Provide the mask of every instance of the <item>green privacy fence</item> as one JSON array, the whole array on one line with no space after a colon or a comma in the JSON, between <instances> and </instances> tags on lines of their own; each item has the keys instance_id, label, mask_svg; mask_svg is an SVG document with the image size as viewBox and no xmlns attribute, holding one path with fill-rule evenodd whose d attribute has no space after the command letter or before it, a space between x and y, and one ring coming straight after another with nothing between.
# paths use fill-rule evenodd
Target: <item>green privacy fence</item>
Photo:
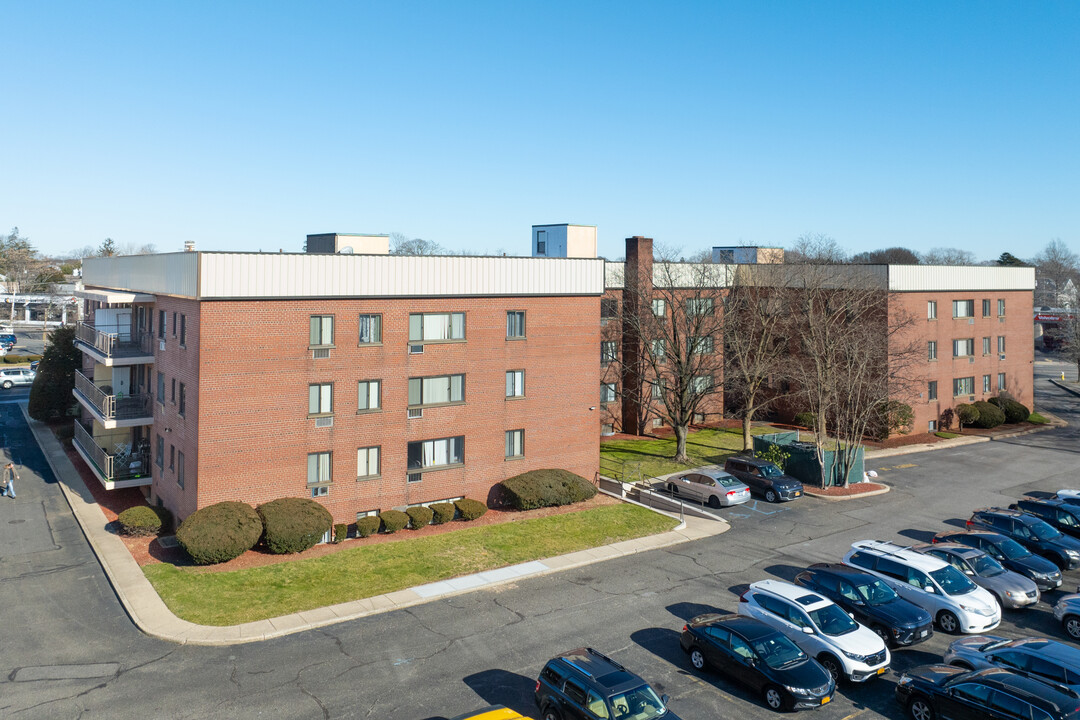
<instances>
[{"instance_id":1,"label":"green privacy fence","mask_svg":"<svg viewBox=\"0 0 1080 720\"><path fill-rule=\"evenodd\" d=\"M799 442L798 433L793 431L754 436L753 441L755 455L765 452L772 445L780 446L783 451L790 454L785 470L787 474L805 483L820 486L824 476L826 486L843 485L843 480L841 464L837 460L837 452L827 449L824 454L824 474L815 452L815 448L813 442ZM858 447L849 477L850 482L862 481L864 470L864 447Z\"/></svg>"}]
</instances>

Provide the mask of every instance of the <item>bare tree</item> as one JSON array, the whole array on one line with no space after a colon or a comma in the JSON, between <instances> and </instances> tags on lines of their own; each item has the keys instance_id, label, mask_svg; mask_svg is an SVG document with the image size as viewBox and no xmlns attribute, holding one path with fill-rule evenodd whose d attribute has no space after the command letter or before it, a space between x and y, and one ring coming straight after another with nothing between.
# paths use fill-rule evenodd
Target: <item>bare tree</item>
<instances>
[{"instance_id":1,"label":"bare tree","mask_svg":"<svg viewBox=\"0 0 1080 720\"><path fill-rule=\"evenodd\" d=\"M1047 331L1059 353L1061 359L1075 364L1077 371L1077 382L1080 382L1080 317L1076 312L1072 312L1053 328Z\"/></svg>"},{"instance_id":2,"label":"bare tree","mask_svg":"<svg viewBox=\"0 0 1080 720\"><path fill-rule=\"evenodd\" d=\"M785 256L785 262L792 264L838 264L847 262L849 258L847 254L832 237L818 233L806 233L798 238L787 252Z\"/></svg>"},{"instance_id":3,"label":"bare tree","mask_svg":"<svg viewBox=\"0 0 1080 720\"><path fill-rule=\"evenodd\" d=\"M140 245L135 243L127 243L117 246L115 254L123 256L157 254L156 245L152 243L145 243Z\"/></svg>"},{"instance_id":4,"label":"bare tree","mask_svg":"<svg viewBox=\"0 0 1080 720\"><path fill-rule=\"evenodd\" d=\"M922 263L928 265L972 265L976 264L976 260L975 256L972 252L956 248L933 248L922 255Z\"/></svg>"},{"instance_id":5,"label":"bare tree","mask_svg":"<svg viewBox=\"0 0 1080 720\"><path fill-rule=\"evenodd\" d=\"M7 236L0 237L0 273L5 277L7 290L11 301L10 319L14 323L15 315L16 295L21 294L25 295L42 289L39 285L39 279L47 264L38 256L38 252L26 237L21 237L16 226Z\"/></svg>"},{"instance_id":6,"label":"bare tree","mask_svg":"<svg viewBox=\"0 0 1080 720\"><path fill-rule=\"evenodd\" d=\"M1080 284L1080 256L1073 252L1059 237L1049 243L1032 261L1036 268L1036 275L1039 298L1036 303L1054 306L1060 305L1059 296L1066 288L1071 279L1074 285Z\"/></svg>"},{"instance_id":7,"label":"bare tree","mask_svg":"<svg viewBox=\"0 0 1080 720\"><path fill-rule=\"evenodd\" d=\"M914 252L904 247L892 247L886 249L863 252L852 256L850 262L858 264L896 264L915 265L920 264L920 257Z\"/></svg>"},{"instance_id":8,"label":"bare tree","mask_svg":"<svg viewBox=\"0 0 1080 720\"><path fill-rule=\"evenodd\" d=\"M443 248L437 243L419 238L411 238L401 233L395 232L390 234L390 239L391 243L390 254L397 255L436 255L445 253Z\"/></svg>"}]
</instances>

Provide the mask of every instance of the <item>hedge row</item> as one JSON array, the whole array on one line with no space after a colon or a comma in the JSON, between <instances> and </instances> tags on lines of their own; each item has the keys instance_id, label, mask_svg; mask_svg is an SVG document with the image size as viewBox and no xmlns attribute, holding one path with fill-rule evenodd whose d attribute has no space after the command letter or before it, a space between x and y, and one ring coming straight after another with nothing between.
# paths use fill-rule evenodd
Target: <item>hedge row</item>
<instances>
[{"instance_id":1,"label":"hedge row","mask_svg":"<svg viewBox=\"0 0 1080 720\"><path fill-rule=\"evenodd\" d=\"M960 423L964 426L971 426L986 429L993 428L1006 423L1017 423L1026 421L1031 414L1027 407L1015 400L1006 396L993 397L987 401L977 401L971 404L958 404L955 408L955 414Z\"/></svg>"},{"instance_id":2,"label":"hedge row","mask_svg":"<svg viewBox=\"0 0 1080 720\"><path fill-rule=\"evenodd\" d=\"M597 494L596 488L584 478L565 470L557 469L543 469L526 472L503 481L500 484L511 506L518 510L528 510L545 507L568 505L590 499Z\"/></svg>"},{"instance_id":3,"label":"hedge row","mask_svg":"<svg viewBox=\"0 0 1080 720\"><path fill-rule=\"evenodd\" d=\"M41 360L42 356L40 355L26 355L8 354L3 356L3 362L6 364L23 364Z\"/></svg>"}]
</instances>

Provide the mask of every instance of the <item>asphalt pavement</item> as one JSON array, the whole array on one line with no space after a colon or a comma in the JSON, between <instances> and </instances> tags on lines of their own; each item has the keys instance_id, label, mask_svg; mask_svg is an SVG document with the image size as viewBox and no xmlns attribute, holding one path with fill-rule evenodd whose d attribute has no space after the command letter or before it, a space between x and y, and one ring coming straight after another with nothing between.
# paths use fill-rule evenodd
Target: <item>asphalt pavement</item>
<instances>
[{"instance_id":1,"label":"asphalt pavement","mask_svg":"<svg viewBox=\"0 0 1080 720\"><path fill-rule=\"evenodd\" d=\"M501 703L535 716L531 693L537 673L551 655L583 644L598 648L644 676L658 691L672 695L671 708L686 720L720 716L774 717L758 699L716 675L695 673L678 647L682 623L701 612L734 611L738 595L750 582L768 577L788 579L811 562L837 560L855 539L878 538L914 543L963 522L974 508L1007 503L1027 490L1080 486L1076 470L1080 445L1080 400L1050 385L1046 378L1062 370L1050 363L1036 363L1039 405L1071 423L1068 427L1017 438L881 460L877 469L893 489L889 494L839 503L806 498L783 505L752 504L725 512L733 530L717 537L514 583L262 643L220 648L181 646L145 637L126 617L34 445L17 406L0 400L0 421L5 443L24 465L17 500L0 499L0 718L372 718L389 720L449 717L486 704ZM814 712L818 718L903 717L892 701L893 674L863 685L841 686L835 702ZM1038 633L1063 638L1049 611L1055 592L1034 609L1008 613L997 634L1013 637ZM937 634L932 640L893 655L896 669L939 660L950 638ZM1076 586L1080 573L1068 573L1065 587Z\"/></svg>"}]
</instances>

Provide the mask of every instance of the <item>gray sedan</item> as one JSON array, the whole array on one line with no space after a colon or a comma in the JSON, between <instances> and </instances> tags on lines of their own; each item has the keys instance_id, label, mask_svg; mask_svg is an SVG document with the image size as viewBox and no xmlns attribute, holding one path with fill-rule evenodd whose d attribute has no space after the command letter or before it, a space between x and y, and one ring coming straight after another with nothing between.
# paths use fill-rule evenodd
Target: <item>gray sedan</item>
<instances>
[{"instance_id":1,"label":"gray sedan","mask_svg":"<svg viewBox=\"0 0 1080 720\"><path fill-rule=\"evenodd\" d=\"M969 669L979 670L995 667L1005 668L1021 674L1067 686L1074 691L1080 691L1080 650L1070 645L1050 639L1033 637L1014 640L996 636L973 636L952 641L944 655L946 664Z\"/></svg>"},{"instance_id":2,"label":"gray sedan","mask_svg":"<svg viewBox=\"0 0 1080 720\"><path fill-rule=\"evenodd\" d=\"M1053 610L1054 618L1061 623L1063 628L1070 637L1075 640L1080 640L1080 593L1062 596L1054 606Z\"/></svg>"},{"instance_id":3,"label":"gray sedan","mask_svg":"<svg viewBox=\"0 0 1080 720\"><path fill-rule=\"evenodd\" d=\"M1018 609L1032 606L1040 600L1040 593L1035 582L1017 573L1005 569L1001 564L981 550L956 543L938 543L915 546L914 550L943 559L962 572L978 585L991 592L997 599L1002 608L1011 609Z\"/></svg>"},{"instance_id":4,"label":"gray sedan","mask_svg":"<svg viewBox=\"0 0 1080 720\"><path fill-rule=\"evenodd\" d=\"M669 477L666 485L673 496L693 499L715 508L745 503L751 498L748 486L726 472L719 470L702 470Z\"/></svg>"}]
</instances>

